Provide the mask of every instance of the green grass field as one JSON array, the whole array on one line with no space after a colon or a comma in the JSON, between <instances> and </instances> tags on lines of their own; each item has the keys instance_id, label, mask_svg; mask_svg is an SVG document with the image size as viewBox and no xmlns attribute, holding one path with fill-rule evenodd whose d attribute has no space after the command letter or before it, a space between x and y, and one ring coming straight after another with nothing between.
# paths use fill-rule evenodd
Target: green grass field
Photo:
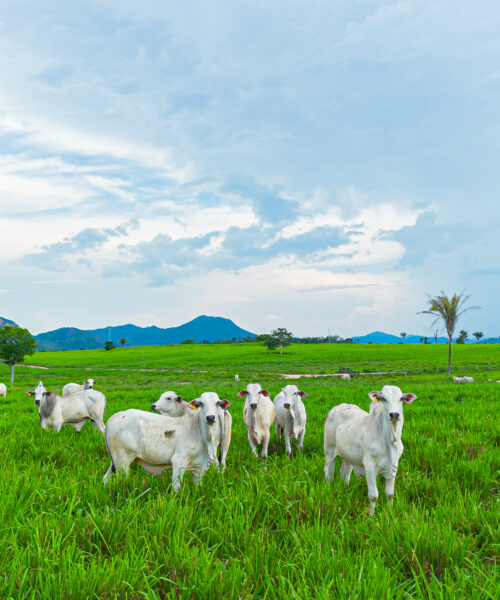
<instances>
[{"instance_id":1,"label":"green grass field","mask_svg":"<svg viewBox=\"0 0 500 600\"><path fill-rule=\"evenodd\" d=\"M35 354L27 362L47 369L16 366L16 384L1 401L0 426L2 436L0 598L186 598L303 599L350 598L498 598L498 571L498 492L500 383L500 346L488 345L454 346L452 375L472 375L477 383L461 385L445 381L447 350L446 346L292 345L281 357L253 344L175 346ZM67 381L80 382L92 376L107 398L107 418L124 407L148 410L164 388L173 389L189 401L203 391L215 391L232 402L233 434L224 475L211 467L198 488L187 475L180 493L171 492L169 471L157 479L135 465L128 480L117 477L105 488L101 480L110 463L102 435L87 424L80 435L70 426L57 433L41 430L35 404L24 395L40 381L58 393ZM406 448L400 461L393 507L387 505L379 477L380 498L374 518L367 516L366 482L353 477L348 489L337 476L331 487L323 481L323 422L333 405L346 401L368 408L367 392L390 383L417 394L418 400L406 409L403 439ZM275 396L286 383L295 383L309 394L307 401L308 421L303 454L289 460L273 435L267 462L251 456L242 419L243 402L235 396L249 381L258 381ZM382 375L363 374L349 382L323 377L286 381L280 374L336 373L340 365L367 373L393 373ZM0 381L8 382L8 367L0 365Z\"/></svg>"}]
</instances>

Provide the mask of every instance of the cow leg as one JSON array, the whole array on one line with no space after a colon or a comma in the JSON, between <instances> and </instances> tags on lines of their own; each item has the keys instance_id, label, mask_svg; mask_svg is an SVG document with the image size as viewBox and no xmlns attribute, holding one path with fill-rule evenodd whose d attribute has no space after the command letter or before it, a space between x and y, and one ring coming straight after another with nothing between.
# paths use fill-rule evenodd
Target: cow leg
<instances>
[{"instance_id":1,"label":"cow leg","mask_svg":"<svg viewBox=\"0 0 500 600\"><path fill-rule=\"evenodd\" d=\"M278 442L281 438L282 432L282 428L277 423L275 424L276 430L276 434Z\"/></svg>"},{"instance_id":2,"label":"cow leg","mask_svg":"<svg viewBox=\"0 0 500 600\"><path fill-rule=\"evenodd\" d=\"M270 440L270 433L271 432L267 431L263 438L263 442L261 456L263 458L267 458L268 454L268 448Z\"/></svg>"},{"instance_id":3,"label":"cow leg","mask_svg":"<svg viewBox=\"0 0 500 600\"><path fill-rule=\"evenodd\" d=\"M105 474L103 480L104 485L106 485L107 484L112 473L114 473L114 465L112 460L109 468Z\"/></svg>"},{"instance_id":4,"label":"cow leg","mask_svg":"<svg viewBox=\"0 0 500 600\"><path fill-rule=\"evenodd\" d=\"M346 485L349 485L350 477L353 469L353 465L349 463L344 459L341 466L340 470L340 474L343 478Z\"/></svg>"},{"instance_id":5,"label":"cow leg","mask_svg":"<svg viewBox=\"0 0 500 600\"><path fill-rule=\"evenodd\" d=\"M388 501L388 503L390 506L392 502L392 498L394 494L395 477L390 476L392 477L386 477L385 480L385 490Z\"/></svg>"},{"instance_id":6,"label":"cow leg","mask_svg":"<svg viewBox=\"0 0 500 600\"><path fill-rule=\"evenodd\" d=\"M291 442L290 443L291 437L291 430L290 432L288 428L285 428L285 447L289 458L290 458L292 453Z\"/></svg>"},{"instance_id":7,"label":"cow leg","mask_svg":"<svg viewBox=\"0 0 500 600\"><path fill-rule=\"evenodd\" d=\"M301 431L298 437L298 450L301 451L303 447L303 441L305 434L305 426Z\"/></svg>"},{"instance_id":8,"label":"cow leg","mask_svg":"<svg viewBox=\"0 0 500 600\"><path fill-rule=\"evenodd\" d=\"M335 465L335 460L337 453L336 447L330 448L332 447L325 447L325 466L324 471L326 483L330 483L332 480L334 475Z\"/></svg>"},{"instance_id":9,"label":"cow leg","mask_svg":"<svg viewBox=\"0 0 500 600\"><path fill-rule=\"evenodd\" d=\"M248 434L248 440L251 448L254 455L257 455L257 446L253 438L249 432Z\"/></svg>"},{"instance_id":10,"label":"cow leg","mask_svg":"<svg viewBox=\"0 0 500 600\"><path fill-rule=\"evenodd\" d=\"M179 461L172 461L172 483L174 491L178 491L180 488L185 471L186 470L184 464Z\"/></svg>"},{"instance_id":11,"label":"cow leg","mask_svg":"<svg viewBox=\"0 0 500 600\"><path fill-rule=\"evenodd\" d=\"M371 517L374 513L377 499L378 499L378 491L376 483L377 471L376 467L373 463L369 462L364 462L365 472L367 481L368 489L368 495L370 502L370 509L369 513Z\"/></svg>"}]
</instances>

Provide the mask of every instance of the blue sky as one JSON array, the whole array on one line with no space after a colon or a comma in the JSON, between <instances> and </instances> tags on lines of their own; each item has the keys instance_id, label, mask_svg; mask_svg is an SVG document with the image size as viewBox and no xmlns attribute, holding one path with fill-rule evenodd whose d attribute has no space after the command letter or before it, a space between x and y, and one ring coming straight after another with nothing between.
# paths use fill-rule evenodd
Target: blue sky
<instances>
[{"instance_id":1,"label":"blue sky","mask_svg":"<svg viewBox=\"0 0 500 600\"><path fill-rule=\"evenodd\" d=\"M222 315L257 333L283 325L298 335L358 335L375 330L427 333L431 320L415 313L424 308L428 294L466 290L481 309L464 316L462 327L498 336L500 188L500 3L486 0L314 1L169 2L20 0L0 7L0 313L37 333L63 326L94 328L131 322L141 325L175 326L200 314Z\"/></svg>"}]
</instances>

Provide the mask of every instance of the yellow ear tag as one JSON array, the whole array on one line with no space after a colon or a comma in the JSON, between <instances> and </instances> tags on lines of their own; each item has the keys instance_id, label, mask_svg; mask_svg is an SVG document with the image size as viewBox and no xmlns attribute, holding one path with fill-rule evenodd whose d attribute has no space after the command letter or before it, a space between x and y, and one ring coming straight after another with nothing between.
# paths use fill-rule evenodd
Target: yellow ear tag
<instances>
[{"instance_id":1,"label":"yellow ear tag","mask_svg":"<svg viewBox=\"0 0 500 600\"><path fill-rule=\"evenodd\" d=\"M199 410L198 409L196 406L196 405L189 404L191 405L189 406L195 411Z\"/></svg>"}]
</instances>

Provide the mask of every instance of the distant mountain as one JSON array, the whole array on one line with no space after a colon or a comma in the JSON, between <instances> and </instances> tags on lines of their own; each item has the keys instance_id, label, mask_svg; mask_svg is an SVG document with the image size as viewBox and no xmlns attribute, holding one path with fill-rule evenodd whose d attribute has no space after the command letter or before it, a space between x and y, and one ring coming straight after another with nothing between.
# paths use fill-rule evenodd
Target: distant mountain
<instances>
[{"instance_id":1,"label":"distant mountain","mask_svg":"<svg viewBox=\"0 0 500 600\"><path fill-rule=\"evenodd\" d=\"M402 342L402 337L377 331L363 336L352 336L352 340L357 343L390 344L398 344ZM422 344L420 340L426 336L424 335L407 335L404 340L404 344ZM482 343L500 343L500 338L489 338L480 342ZM437 338L438 344L448 343L448 338L443 336ZM427 334L428 343L434 344L435 342L434 336ZM472 338L467 341L467 344L476 343L476 339ZM453 343L456 343L456 338L453 338Z\"/></svg>"},{"instance_id":2,"label":"distant mountain","mask_svg":"<svg viewBox=\"0 0 500 600\"><path fill-rule=\"evenodd\" d=\"M17 327L19 327L19 325L13 321L2 317L0 317L0 327L3 327L7 325Z\"/></svg>"},{"instance_id":3,"label":"distant mountain","mask_svg":"<svg viewBox=\"0 0 500 600\"><path fill-rule=\"evenodd\" d=\"M92 330L82 330L74 328L63 328L39 334L36 338L39 345L39 350L66 350L103 348L106 340L111 339L117 346L119 338L124 338L128 340L127 346L138 346L178 344L187 339L193 339L197 342L207 341L211 342L242 337L255 337L255 334L239 327L230 319L202 315L178 327L162 328L154 326L142 328L132 324L108 327Z\"/></svg>"},{"instance_id":4,"label":"distant mountain","mask_svg":"<svg viewBox=\"0 0 500 600\"><path fill-rule=\"evenodd\" d=\"M104 342L97 337L77 328L66 327L40 334L35 336L38 346L38 351L72 350L104 348Z\"/></svg>"},{"instance_id":5,"label":"distant mountain","mask_svg":"<svg viewBox=\"0 0 500 600\"><path fill-rule=\"evenodd\" d=\"M229 319L202 315L189 322L177 327L161 328L154 326L142 328L131 324L86 331L88 333L96 336L104 341L110 339L117 343L118 339L123 337L129 340L128 346L160 345L173 344L178 344L187 339L193 339L197 342L207 341L211 342L242 337L255 337L255 334L239 327Z\"/></svg>"}]
</instances>

